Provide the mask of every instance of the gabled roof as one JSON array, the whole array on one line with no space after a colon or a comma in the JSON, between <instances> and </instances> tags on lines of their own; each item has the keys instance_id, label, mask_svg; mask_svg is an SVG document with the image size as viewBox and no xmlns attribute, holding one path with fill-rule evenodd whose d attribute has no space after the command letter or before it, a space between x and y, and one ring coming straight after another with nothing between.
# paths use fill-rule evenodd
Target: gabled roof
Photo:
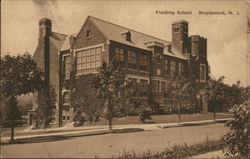
<instances>
[{"instance_id":1,"label":"gabled roof","mask_svg":"<svg viewBox=\"0 0 250 159\"><path fill-rule=\"evenodd\" d=\"M71 42L71 38L75 38L76 36L76 34L74 34L66 36L65 40L64 41L60 50L61 51L69 50L71 47L72 43Z\"/></svg>"},{"instance_id":2,"label":"gabled roof","mask_svg":"<svg viewBox=\"0 0 250 159\"><path fill-rule=\"evenodd\" d=\"M146 50L150 50L146 45L146 43L153 42L162 44L165 46L164 49L164 54L170 56L183 59L186 59L186 57L181 53L174 49L172 49L172 52L169 52L166 46L167 46L171 43L170 42L142 33L122 26L105 21L91 16L90 15L87 19L91 20L102 33L107 39L121 43L131 46L139 48ZM131 36L131 41L127 41L121 34L126 32L130 32Z\"/></svg>"},{"instance_id":3,"label":"gabled roof","mask_svg":"<svg viewBox=\"0 0 250 159\"><path fill-rule=\"evenodd\" d=\"M153 36L142 33L122 26L105 21L91 16L88 16L87 20L91 20L94 24L107 39L138 48L140 48L146 50L150 50L147 46L146 44L150 42L159 43L164 45L164 54L170 56L183 59L187 59L184 55L173 48L171 52L168 51L167 46L171 43L167 41L157 38ZM52 41L55 46L61 51L68 50L71 48L70 38L73 37L77 37L77 34L67 35L62 34L53 32L52 37ZM121 34L126 32L130 32L131 36L131 41L127 41Z\"/></svg>"},{"instance_id":4,"label":"gabled roof","mask_svg":"<svg viewBox=\"0 0 250 159\"><path fill-rule=\"evenodd\" d=\"M107 39L121 43L135 47L141 48L142 49L149 50L149 49L145 44L145 43L153 41L167 45L169 44L169 42L152 36L136 31L125 27L120 26L116 24L111 23L97 18L90 16L88 17L104 35ZM131 42L126 40L122 35L121 37L121 33L128 32L128 30L131 34Z\"/></svg>"},{"instance_id":5,"label":"gabled roof","mask_svg":"<svg viewBox=\"0 0 250 159\"><path fill-rule=\"evenodd\" d=\"M59 51L61 48L64 42L66 37L67 37L67 35L59 33L53 32L52 31L50 38L50 40L57 49Z\"/></svg>"}]
</instances>

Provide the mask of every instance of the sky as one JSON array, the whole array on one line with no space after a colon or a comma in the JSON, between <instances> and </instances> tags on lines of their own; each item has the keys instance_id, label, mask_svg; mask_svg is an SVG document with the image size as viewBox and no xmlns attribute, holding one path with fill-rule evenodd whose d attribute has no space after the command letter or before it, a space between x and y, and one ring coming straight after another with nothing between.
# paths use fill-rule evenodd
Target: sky
<instances>
[{"instance_id":1,"label":"sky","mask_svg":"<svg viewBox=\"0 0 250 159\"><path fill-rule=\"evenodd\" d=\"M207 38L208 59L211 70L211 77L217 79L221 76L225 76L225 83L231 84L240 79L242 85L246 85L246 66L247 44L247 35L248 23L249 5L246 1L240 0L202 1L188 0L177 0L173 1L169 0L164 1L160 0L153 1L149 0L141 1L143 0L128 1L120 0L116 1L108 0L100 1L102 0L55 0L51 1L47 0L1 0L1 57L7 54L12 55L22 54L28 52L33 55L38 43L38 20L45 17L52 19L52 31L67 34L71 34L78 33L88 15L101 19L132 29L163 39L171 42L171 25L173 21L183 19L189 21L189 35L200 35ZM227 15L201 15L198 11L213 11L220 12L224 11ZM164 11L175 12L175 14L156 14L156 11ZM177 14L177 11L183 11L192 12L192 14ZM229 10L235 15L228 15Z\"/></svg>"}]
</instances>

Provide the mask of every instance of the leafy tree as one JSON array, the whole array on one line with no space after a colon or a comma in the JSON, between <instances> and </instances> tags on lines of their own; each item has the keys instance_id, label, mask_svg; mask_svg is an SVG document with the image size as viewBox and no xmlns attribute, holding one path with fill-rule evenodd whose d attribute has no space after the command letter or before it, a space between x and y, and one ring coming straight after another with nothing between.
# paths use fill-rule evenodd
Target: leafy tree
<instances>
[{"instance_id":1,"label":"leafy tree","mask_svg":"<svg viewBox=\"0 0 250 159\"><path fill-rule=\"evenodd\" d=\"M17 106L17 99L12 96L4 100L4 101L1 106L2 112L1 116L2 120L2 125L5 126L10 126L10 127L14 126L18 126L19 123L15 120L21 120L21 113L18 107ZM12 125L13 124L15 125Z\"/></svg>"},{"instance_id":2,"label":"leafy tree","mask_svg":"<svg viewBox=\"0 0 250 159\"><path fill-rule=\"evenodd\" d=\"M82 124L86 120L88 120L90 122L95 122L99 121L99 117L101 116L102 112L102 107L99 100L98 101L96 89L91 87L92 82L93 78L95 78L96 75L92 74L86 74L88 75L83 75L77 78L74 82L76 87L72 88L71 99L71 103L74 108L74 117L73 121L79 123L76 125ZM87 118L84 120L83 119L83 115Z\"/></svg>"},{"instance_id":3,"label":"leafy tree","mask_svg":"<svg viewBox=\"0 0 250 159\"><path fill-rule=\"evenodd\" d=\"M246 101L243 104L239 105L235 105L232 110L234 116L233 120L228 121L225 125L225 126L230 128L230 130L224 137L224 139L226 143L226 149L225 147L226 155L229 156L239 156L246 157L248 153L248 141L249 129L248 131L249 123L249 114L250 116L249 110L250 100Z\"/></svg>"},{"instance_id":4,"label":"leafy tree","mask_svg":"<svg viewBox=\"0 0 250 159\"><path fill-rule=\"evenodd\" d=\"M218 108L224 102L222 102L224 98L225 93L223 81L224 79L224 75L217 80L210 79L207 84L206 87L206 100L208 103L210 107L213 111L214 115L214 121L216 121L216 112Z\"/></svg>"},{"instance_id":5,"label":"leafy tree","mask_svg":"<svg viewBox=\"0 0 250 159\"><path fill-rule=\"evenodd\" d=\"M145 121L146 119L151 120L152 119L151 116L151 108L150 110L149 106L142 104L141 103L139 110L138 109L138 114L140 122L145 123Z\"/></svg>"},{"instance_id":6,"label":"leafy tree","mask_svg":"<svg viewBox=\"0 0 250 159\"><path fill-rule=\"evenodd\" d=\"M96 89L92 87L92 82L93 78L97 75L93 74L87 74L79 76L76 76L76 68L74 64L74 61L70 62L72 63L71 67L72 69L70 73L70 79L64 80L64 84L67 89L70 90L70 105L73 110L74 114L73 115L73 121L75 126L77 126L81 125L86 121L93 122L97 122L101 116L102 112L102 106L97 98L97 96Z\"/></svg>"},{"instance_id":7,"label":"leafy tree","mask_svg":"<svg viewBox=\"0 0 250 159\"><path fill-rule=\"evenodd\" d=\"M227 89L225 91L225 97L226 95L224 102L225 100L225 106L224 104L225 109L223 110L227 110L231 108L235 105L239 105L244 103L244 101L246 101L248 97L249 97L247 92L247 88L245 88L241 86L240 85L240 81L238 81L234 84L231 85L233 86L227 86Z\"/></svg>"},{"instance_id":8,"label":"leafy tree","mask_svg":"<svg viewBox=\"0 0 250 159\"><path fill-rule=\"evenodd\" d=\"M39 90L42 88L42 80L41 76L42 74L40 70L35 62L32 58L30 54L26 53L22 55L13 56L7 55L2 58L1 59L0 70L1 68L1 77L0 81L1 91L1 100L9 98L13 101L15 101L17 96L24 94L25 94ZM11 141L15 140L14 139L14 128L15 126L14 121L16 120L15 117L10 114L13 117L11 127ZM16 102L14 102L9 105L9 109L15 113L17 109Z\"/></svg>"},{"instance_id":9,"label":"leafy tree","mask_svg":"<svg viewBox=\"0 0 250 159\"><path fill-rule=\"evenodd\" d=\"M180 125L181 119L181 110L185 107L190 107L194 105L196 92L195 93L194 82L191 81L183 77L179 76L176 76L169 79L168 78L168 82L167 86L169 91L169 96L172 100L174 105L175 104L177 106L178 110L178 122Z\"/></svg>"},{"instance_id":10,"label":"leafy tree","mask_svg":"<svg viewBox=\"0 0 250 159\"><path fill-rule=\"evenodd\" d=\"M27 95L22 95L17 97L18 106L22 115L27 115L27 111L32 109L33 107L34 96L33 94L29 94Z\"/></svg>"},{"instance_id":11,"label":"leafy tree","mask_svg":"<svg viewBox=\"0 0 250 159\"><path fill-rule=\"evenodd\" d=\"M36 118L38 126L45 129L46 128L50 125L48 124L54 120L54 111L56 107L55 102L56 104L56 95L53 87L51 85L49 89L50 89L49 94L48 93L47 89L46 91L46 86L44 86L39 92L38 90L37 98L37 102L38 106L36 112Z\"/></svg>"},{"instance_id":12,"label":"leafy tree","mask_svg":"<svg viewBox=\"0 0 250 159\"><path fill-rule=\"evenodd\" d=\"M154 113L159 114L161 110L160 111L160 107L159 103L157 103L154 99L150 98L148 102L151 109Z\"/></svg>"},{"instance_id":13,"label":"leafy tree","mask_svg":"<svg viewBox=\"0 0 250 159\"><path fill-rule=\"evenodd\" d=\"M112 130L112 122L114 115L116 115L119 111L120 113L121 108L126 107L126 105L129 105L129 100L128 100L131 93L132 92L130 88L131 87L131 83L127 80L125 78L125 73L118 66L115 62L111 62L108 66L104 61L103 64L100 70L100 73L94 78L93 83L93 87L98 90L97 91L97 96L102 102L103 100L105 111L105 116L108 121L109 121L109 130Z\"/></svg>"}]
</instances>

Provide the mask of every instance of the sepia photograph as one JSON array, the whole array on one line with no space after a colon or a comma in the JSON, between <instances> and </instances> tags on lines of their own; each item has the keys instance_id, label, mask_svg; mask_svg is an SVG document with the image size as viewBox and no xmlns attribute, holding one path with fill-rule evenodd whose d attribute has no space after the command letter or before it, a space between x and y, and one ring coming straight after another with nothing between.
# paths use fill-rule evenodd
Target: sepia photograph
<instances>
[{"instance_id":1,"label":"sepia photograph","mask_svg":"<svg viewBox=\"0 0 250 159\"><path fill-rule=\"evenodd\" d=\"M74 158L163 159L248 159L250 155L249 109L250 103L250 8L248 0L142 0L1 0L1 9L0 104L0 158Z\"/></svg>"}]
</instances>

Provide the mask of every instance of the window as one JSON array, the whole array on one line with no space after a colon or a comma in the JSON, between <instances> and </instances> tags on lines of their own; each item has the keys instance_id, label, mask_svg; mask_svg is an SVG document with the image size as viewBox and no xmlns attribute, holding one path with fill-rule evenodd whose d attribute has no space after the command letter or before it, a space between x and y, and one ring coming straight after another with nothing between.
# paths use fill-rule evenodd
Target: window
<instances>
[{"instance_id":1,"label":"window","mask_svg":"<svg viewBox=\"0 0 250 159\"><path fill-rule=\"evenodd\" d=\"M119 62L123 62L124 60L124 49L119 48L115 48L115 57L114 55L115 60Z\"/></svg>"},{"instance_id":2,"label":"window","mask_svg":"<svg viewBox=\"0 0 250 159\"><path fill-rule=\"evenodd\" d=\"M67 115L63 114L62 119L64 122L66 120L66 116Z\"/></svg>"},{"instance_id":3,"label":"window","mask_svg":"<svg viewBox=\"0 0 250 159\"><path fill-rule=\"evenodd\" d=\"M136 96L137 88L137 79L133 78L129 78L130 82L131 81L133 89L132 96Z\"/></svg>"},{"instance_id":4,"label":"window","mask_svg":"<svg viewBox=\"0 0 250 159\"><path fill-rule=\"evenodd\" d=\"M83 73L85 70L99 68L101 65L101 47L95 47L97 48L88 49L76 52L76 59L77 69L77 73L78 75Z\"/></svg>"},{"instance_id":5,"label":"window","mask_svg":"<svg viewBox=\"0 0 250 159\"><path fill-rule=\"evenodd\" d=\"M65 92L63 96L63 104L69 104L70 102L70 93L69 92Z\"/></svg>"},{"instance_id":6,"label":"window","mask_svg":"<svg viewBox=\"0 0 250 159\"><path fill-rule=\"evenodd\" d=\"M143 96L147 96L148 88L148 80L141 79L140 82L140 96L145 97Z\"/></svg>"},{"instance_id":7,"label":"window","mask_svg":"<svg viewBox=\"0 0 250 159\"><path fill-rule=\"evenodd\" d=\"M91 30L87 30L86 35L87 38L91 37L90 36Z\"/></svg>"},{"instance_id":8,"label":"window","mask_svg":"<svg viewBox=\"0 0 250 159\"><path fill-rule=\"evenodd\" d=\"M140 55L139 58L139 62L140 70L148 71L147 70L148 60L147 55Z\"/></svg>"},{"instance_id":9,"label":"window","mask_svg":"<svg viewBox=\"0 0 250 159\"><path fill-rule=\"evenodd\" d=\"M176 65L175 61L171 61L170 66L170 71L171 75L175 75L175 69Z\"/></svg>"},{"instance_id":10,"label":"window","mask_svg":"<svg viewBox=\"0 0 250 159\"><path fill-rule=\"evenodd\" d=\"M168 67L168 63L169 63L168 59L165 59L164 64L164 72L167 74L169 74Z\"/></svg>"},{"instance_id":11,"label":"window","mask_svg":"<svg viewBox=\"0 0 250 159\"><path fill-rule=\"evenodd\" d=\"M67 120L70 120L70 115L67 115Z\"/></svg>"},{"instance_id":12,"label":"window","mask_svg":"<svg viewBox=\"0 0 250 159\"><path fill-rule=\"evenodd\" d=\"M200 67L200 79L201 81L205 81L206 79L206 68L204 64L201 64Z\"/></svg>"},{"instance_id":13,"label":"window","mask_svg":"<svg viewBox=\"0 0 250 159\"><path fill-rule=\"evenodd\" d=\"M184 64L183 63L179 63L179 67L178 65L179 69L179 75L184 75Z\"/></svg>"},{"instance_id":14,"label":"window","mask_svg":"<svg viewBox=\"0 0 250 159\"><path fill-rule=\"evenodd\" d=\"M156 69L156 75L161 75L161 70L160 69Z\"/></svg>"},{"instance_id":15,"label":"window","mask_svg":"<svg viewBox=\"0 0 250 159\"><path fill-rule=\"evenodd\" d=\"M174 28L174 33L178 33L179 32L179 28Z\"/></svg>"},{"instance_id":16,"label":"window","mask_svg":"<svg viewBox=\"0 0 250 159\"><path fill-rule=\"evenodd\" d=\"M65 79L69 79L70 77L70 73L71 69L70 71L71 62L71 58L69 54L68 56L64 56L63 59L63 75Z\"/></svg>"},{"instance_id":17,"label":"window","mask_svg":"<svg viewBox=\"0 0 250 159\"><path fill-rule=\"evenodd\" d=\"M165 92L166 88L166 87L165 84L166 86L165 82L161 82L161 92Z\"/></svg>"},{"instance_id":18,"label":"window","mask_svg":"<svg viewBox=\"0 0 250 159\"><path fill-rule=\"evenodd\" d=\"M156 80L152 80L152 91L156 91L159 92L160 90L160 81Z\"/></svg>"},{"instance_id":19,"label":"window","mask_svg":"<svg viewBox=\"0 0 250 159\"><path fill-rule=\"evenodd\" d=\"M131 68L136 69L136 53L133 51L128 50L128 67Z\"/></svg>"}]
</instances>

